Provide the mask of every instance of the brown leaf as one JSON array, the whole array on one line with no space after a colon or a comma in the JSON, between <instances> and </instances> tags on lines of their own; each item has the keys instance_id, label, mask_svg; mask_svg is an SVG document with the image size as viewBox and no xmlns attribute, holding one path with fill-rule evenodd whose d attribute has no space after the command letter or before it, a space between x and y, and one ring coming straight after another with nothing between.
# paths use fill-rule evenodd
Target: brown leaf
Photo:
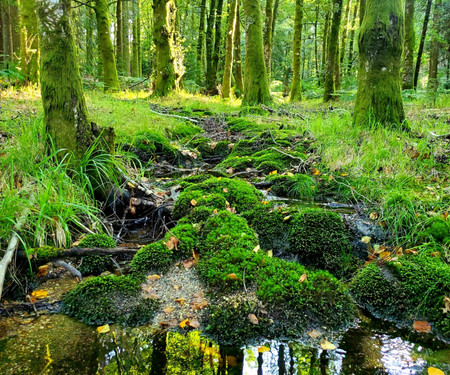
<instances>
[{"instance_id":1,"label":"brown leaf","mask_svg":"<svg viewBox=\"0 0 450 375\"><path fill-rule=\"evenodd\" d=\"M196 263L196 260L194 259L187 259L189 260L184 260L183 263L183 267L186 269L192 268Z\"/></svg>"},{"instance_id":2,"label":"brown leaf","mask_svg":"<svg viewBox=\"0 0 450 375\"><path fill-rule=\"evenodd\" d=\"M191 308L195 311L200 310L208 306L208 302L204 299L200 301L195 301L191 303Z\"/></svg>"},{"instance_id":3,"label":"brown leaf","mask_svg":"<svg viewBox=\"0 0 450 375\"><path fill-rule=\"evenodd\" d=\"M444 306L445 306L443 310L443 313L447 313L450 312L450 297L445 296L444 299Z\"/></svg>"},{"instance_id":4,"label":"brown leaf","mask_svg":"<svg viewBox=\"0 0 450 375\"><path fill-rule=\"evenodd\" d=\"M155 275L151 275L147 276L147 279L151 281L159 280L161 277L160 275L154 274Z\"/></svg>"},{"instance_id":5,"label":"brown leaf","mask_svg":"<svg viewBox=\"0 0 450 375\"><path fill-rule=\"evenodd\" d=\"M174 311L174 308L172 307L165 307L167 308L163 309L163 311L166 315L169 314Z\"/></svg>"},{"instance_id":6,"label":"brown leaf","mask_svg":"<svg viewBox=\"0 0 450 375\"><path fill-rule=\"evenodd\" d=\"M181 306L185 303L186 299L184 298L178 298L174 300L176 302Z\"/></svg>"},{"instance_id":7,"label":"brown leaf","mask_svg":"<svg viewBox=\"0 0 450 375\"><path fill-rule=\"evenodd\" d=\"M197 319L191 319L193 320L189 320L187 324L189 326L192 328L196 329L200 328L200 324Z\"/></svg>"},{"instance_id":8,"label":"brown leaf","mask_svg":"<svg viewBox=\"0 0 450 375\"><path fill-rule=\"evenodd\" d=\"M299 283L304 283L302 282L308 281L307 276L307 275L305 272L299 279Z\"/></svg>"},{"instance_id":9,"label":"brown leaf","mask_svg":"<svg viewBox=\"0 0 450 375\"><path fill-rule=\"evenodd\" d=\"M226 275L226 279L227 278L231 280L238 280L238 278L236 274L235 273L231 273L231 274Z\"/></svg>"},{"instance_id":10,"label":"brown leaf","mask_svg":"<svg viewBox=\"0 0 450 375\"><path fill-rule=\"evenodd\" d=\"M417 331L423 333L427 333L431 332L431 325L426 321L415 321L413 325L413 328Z\"/></svg>"},{"instance_id":11,"label":"brown leaf","mask_svg":"<svg viewBox=\"0 0 450 375\"><path fill-rule=\"evenodd\" d=\"M39 277L44 276L48 273L49 265L43 265L45 266L40 266L38 269L37 276Z\"/></svg>"},{"instance_id":12,"label":"brown leaf","mask_svg":"<svg viewBox=\"0 0 450 375\"><path fill-rule=\"evenodd\" d=\"M248 319L252 324L257 325L259 324L259 321L257 317L253 314L249 314L248 317Z\"/></svg>"},{"instance_id":13,"label":"brown leaf","mask_svg":"<svg viewBox=\"0 0 450 375\"><path fill-rule=\"evenodd\" d=\"M194 199L192 199L190 203L191 203L192 206L196 206L197 205L197 201Z\"/></svg>"},{"instance_id":14,"label":"brown leaf","mask_svg":"<svg viewBox=\"0 0 450 375\"><path fill-rule=\"evenodd\" d=\"M233 168L231 167L227 169L226 168L226 173L231 175L232 173L233 175Z\"/></svg>"},{"instance_id":15,"label":"brown leaf","mask_svg":"<svg viewBox=\"0 0 450 375\"><path fill-rule=\"evenodd\" d=\"M318 338L324 334L320 331L316 329L314 329L306 334L309 334L307 335L314 339Z\"/></svg>"},{"instance_id":16,"label":"brown leaf","mask_svg":"<svg viewBox=\"0 0 450 375\"><path fill-rule=\"evenodd\" d=\"M228 189L227 188L223 188L222 190L224 193L228 193Z\"/></svg>"},{"instance_id":17,"label":"brown leaf","mask_svg":"<svg viewBox=\"0 0 450 375\"><path fill-rule=\"evenodd\" d=\"M178 245L179 241L176 237L172 236L171 236L169 240L165 244L168 248L169 250L173 250L175 248L177 251L178 249Z\"/></svg>"}]
</instances>

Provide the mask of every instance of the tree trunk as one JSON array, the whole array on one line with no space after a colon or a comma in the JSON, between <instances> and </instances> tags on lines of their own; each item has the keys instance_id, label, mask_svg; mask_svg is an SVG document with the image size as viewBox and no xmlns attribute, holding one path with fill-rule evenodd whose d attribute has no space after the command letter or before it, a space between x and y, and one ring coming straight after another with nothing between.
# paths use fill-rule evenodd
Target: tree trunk
<instances>
[{"instance_id":1,"label":"tree trunk","mask_svg":"<svg viewBox=\"0 0 450 375\"><path fill-rule=\"evenodd\" d=\"M215 26L214 50L212 59L211 70L209 75L209 79L207 81L207 89L210 94L217 94L217 75L220 56L221 43L222 39L221 34L222 20L223 0L218 0L217 5L216 13Z\"/></svg>"},{"instance_id":2,"label":"tree trunk","mask_svg":"<svg viewBox=\"0 0 450 375\"><path fill-rule=\"evenodd\" d=\"M366 0L360 0L360 27L362 24L364 19L366 4Z\"/></svg>"},{"instance_id":3,"label":"tree trunk","mask_svg":"<svg viewBox=\"0 0 450 375\"><path fill-rule=\"evenodd\" d=\"M132 47L132 53L131 74L134 77L140 77L141 63L140 56L140 26L141 28L140 21L140 1L136 0L132 5L132 22L133 28L132 32L133 36Z\"/></svg>"},{"instance_id":4,"label":"tree trunk","mask_svg":"<svg viewBox=\"0 0 450 375\"><path fill-rule=\"evenodd\" d=\"M350 18L350 11L352 3L352 0L348 0L348 1L345 12L344 19L344 23L342 33L340 51L340 57L339 66L340 68L343 67L346 51L347 38L349 25L350 21L349 16ZM345 70L342 68L342 72Z\"/></svg>"},{"instance_id":5,"label":"tree trunk","mask_svg":"<svg viewBox=\"0 0 450 375\"><path fill-rule=\"evenodd\" d=\"M198 85L202 85L204 74L204 51L205 29L206 5L206 0L201 0L200 11L200 19L198 36L197 53L197 71L196 80Z\"/></svg>"},{"instance_id":6,"label":"tree trunk","mask_svg":"<svg viewBox=\"0 0 450 375\"><path fill-rule=\"evenodd\" d=\"M435 92L437 91L439 85L438 78L438 67L439 57L440 43L439 39L440 35L440 24L442 8L442 0L436 0L434 8L433 23L433 32L430 51L429 71L428 86L428 90Z\"/></svg>"},{"instance_id":7,"label":"tree trunk","mask_svg":"<svg viewBox=\"0 0 450 375\"><path fill-rule=\"evenodd\" d=\"M413 89L414 69L414 59L415 37L414 19L415 7L415 0L406 0L405 7L405 34L404 53L404 57L402 85L402 89Z\"/></svg>"},{"instance_id":8,"label":"tree trunk","mask_svg":"<svg viewBox=\"0 0 450 375\"><path fill-rule=\"evenodd\" d=\"M4 40L4 32L5 34L3 22L4 8L3 10L4 4L3 6L0 0L0 61L4 61L5 59Z\"/></svg>"},{"instance_id":9,"label":"tree trunk","mask_svg":"<svg viewBox=\"0 0 450 375\"><path fill-rule=\"evenodd\" d=\"M206 39L206 59L207 63L206 76L205 75L206 81L206 86L207 90L210 88L215 86L215 79L213 75L213 67L214 45L214 28L216 16L216 0L211 0L210 5L210 10L208 18L207 32Z\"/></svg>"},{"instance_id":10,"label":"tree trunk","mask_svg":"<svg viewBox=\"0 0 450 375\"><path fill-rule=\"evenodd\" d=\"M35 0L20 0L20 14L21 36L21 43L20 47L21 55L21 72L25 75L26 83L30 82L36 85L39 81L39 53L38 30L38 21L36 11L36 5Z\"/></svg>"},{"instance_id":11,"label":"tree trunk","mask_svg":"<svg viewBox=\"0 0 450 375\"><path fill-rule=\"evenodd\" d=\"M123 76L129 76L130 72L130 53L129 30L130 9L129 5L132 4L128 1L124 1L122 4L122 48L123 70Z\"/></svg>"},{"instance_id":12,"label":"tree trunk","mask_svg":"<svg viewBox=\"0 0 450 375\"><path fill-rule=\"evenodd\" d=\"M327 54L328 49L329 33L330 15L330 11L327 11L326 14L324 25L323 39L322 56L322 67L321 69L324 75L325 70Z\"/></svg>"},{"instance_id":13,"label":"tree trunk","mask_svg":"<svg viewBox=\"0 0 450 375\"><path fill-rule=\"evenodd\" d=\"M243 94L244 90L244 86L242 70L241 49L241 23L240 8L240 4L241 0L237 0L236 21L236 28L234 44L235 49L234 54L234 66L235 88L235 93L236 97L240 98Z\"/></svg>"},{"instance_id":14,"label":"tree trunk","mask_svg":"<svg viewBox=\"0 0 450 375\"><path fill-rule=\"evenodd\" d=\"M120 75L123 75L124 68L123 61L123 39L122 41L123 35L122 25L123 19L122 15L123 9L123 5L122 0L117 0L116 9L116 20L115 37L116 47L115 51L117 70Z\"/></svg>"},{"instance_id":15,"label":"tree trunk","mask_svg":"<svg viewBox=\"0 0 450 375\"><path fill-rule=\"evenodd\" d=\"M95 59L94 48L95 44L94 39L94 13L92 8L87 7L86 12L86 17L85 21L86 29L86 37L85 41L86 47L86 73L89 75L93 75L94 71L94 65Z\"/></svg>"},{"instance_id":16,"label":"tree trunk","mask_svg":"<svg viewBox=\"0 0 450 375\"><path fill-rule=\"evenodd\" d=\"M402 0L367 0L364 20L359 35L359 66L358 87L354 115L354 123L368 125L376 123L402 125L405 118L401 94L400 68L404 35L404 9Z\"/></svg>"},{"instance_id":17,"label":"tree trunk","mask_svg":"<svg viewBox=\"0 0 450 375\"><path fill-rule=\"evenodd\" d=\"M107 0L95 0L95 9L97 25L98 48L100 53L103 72L104 91L115 90L119 90L120 88L114 54L114 51L110 35L110 25L108 11L108 5Z\"/></svg>"},{"instance_id":18,"label":"tree trunk","mask_svg":"<svg viewBox=\"0 0 450 375\"><path fill-rule=\"evenodd\" d=\"M315 19L314 26L314 53L315 67L316 75L318 80L318 84L320 87L320 71L319 67L318 46L318 23L320 11L320 9L319 5L316 5Z\"/></svg>"},{"instance_id":19,"label":"tree trunk","mask_svg":"<svg viewBox=\"0 0 450 375\"><path fill-rule=\"evenodd\" d=\"M340 21L341 23L342 6L343 0L333 0L333 11L332 22L327 50L327 61L325 69L324 92L324 102L327 102L333 99L336 99L335 92L335 77L338 59L339 37Z\"/></svg>"},{"instance_id":20,"label":"tree trunk","mask_svg":"<svg viewBox=\"0 0 450 375\"><path fill-rule=\"evenodd\" d=\"M249 0L243 0L245 18L246 36L245 81L244 95L242 103L245 107L262 103L267 104L272 101L270 94L264 60L263 39L262 30L261 7L259 1Z\"/></svg>"},{"instance_id":21,"label":"tree trunk","mask_svg":"<svg viewBox=\"0 0 450 375\"><path fill-rule=\"evenodd\" d=\"M167 341L169 333L165 330L158 330L153 336L152 350L151 359L151 366L150 375L162 375L167 374L168 367L167 350ZM156 2L161 0L153 0Z\"/></svg>"},{"instance_id":22,"label":"tree trunk","mask_svg":"<svg viewBox=\"0 0 450 375\"><path fill-rule=\"evenodd\" d=\"M55 150L65 150L74 154L75 160L80 159L93 142L94 138L91 126L87 118L87 110L82 89L82 84L75 42L75 37L71 25L70 15L71 11L71 0L37 0L37 8L39 17L41 54L41 90L46 130ZM59 153L60 158L66 156Z\"/></svg>"},{"instance_id":23,"label":"tree trunk","mask_svg":"<svg viewBox=\"0 0 450 375\"><path fill-rule=\"evenodd\" d=\"M302 97L302 91L300 66L301 60L302 34L303 22L303 0L296 0L295 19L294 29L293 50L293 75L292 86L290 96L290 102L296 102L301 101Z\"/></svg>"},{"instance_id":24,"label":"tree trunk","mask_svg":"<svg viewBox=\"0 0 450 375\"><path fill-rule=\"evenodd\" d=\"M234 49L234 43L237 20L238 17L237 12L238 0L231 0L228 18L228 22L226 44L226 48L225 63L223 79L222 86L222 97L229 99L231 96L232 72Z\"/></svg>"},{"instance_id":25,"label":"tree trunk","mask_svg":"<svg viewBox=\"0 0 450 375\"><path fill-rule=\"evenodd\" d=\"M358 3L357 0L354 9L352 22L351 26L351 30L349 38L350 39L349 50L348 60L347 67L348 72L352 71L353 65L353 61L354 55L353 57L354 49L354 41L356 32L355 27L356 29L356 20L358 13Z\"/></svg>"},{"instance_id":26,"label":"tree trunk","mask_svg":"<svg viewBox=\"0 0 450 375\"><path fill-rule=\"evenodd\" d=\"M179 80L182 78L177 75L176 68L176 54L175 47L176 32L175 28L177 15L177 9L174 0L154 0L154 39L156 50L156 58L155 65L156 77L154 83L154 95L159 96L165 96L174 90L179 88Z\"/></svg>"},{"instance_id":27,"label":"tree trunk","mask_svg":"<svg viewBox=\"0 0 450 375\"><path fill-rule=\"evenodd\" d=\"M11 55L13 61L17 61L20 54L21 37L20 34L20 25L19 8L17 3L10 3L10 30L11 48L12 46Z\"/></svg>"},{"instance_id":28,"label":"tree trunk","mask_svg":"<svg viewBox=\"0 0 450 375\"><path fill-rule=\"evenodd\" d=\"M427 0L427 6L424 19L421 37L417 58L415 70L414 75L414 80L413 85L415 90L417 87L420 70L421 63L424 47L427 30L429 21L430 11L431 13L432 0Z\"/></svg>"},{"instance_id":29,"label":"tree trunk","mask_svg":"<svg viewBox=\"0 0 450 375\"><path fill-rule=\"evenodd\" d=\"M269 86L271 81L271 61L272 53L273 31L272 27L273 23L273 15L274 17L273 8L273 0L266 0L265 15L265 23L263 40L264 46L264 57L268 80Z\"/></svg>"}]
</instances>

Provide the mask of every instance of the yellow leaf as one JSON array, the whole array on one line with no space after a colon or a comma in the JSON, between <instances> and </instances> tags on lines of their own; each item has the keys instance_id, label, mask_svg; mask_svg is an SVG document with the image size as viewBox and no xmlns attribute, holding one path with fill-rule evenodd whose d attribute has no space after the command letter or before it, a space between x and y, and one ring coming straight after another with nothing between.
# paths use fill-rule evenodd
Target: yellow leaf
<instances>
[{"instance_id":1,"label":"yellow leaf","mask_svg":"<svg viewBox=\"0 0 450 375\"><path fill-rule=\"evenodd\" d=\"M192 199L190 203L191 203L192 206L196 206L197 205L197 201L194 199Z\"/></svg>"},{"instance_id":2,"label":"yellow leaf","mask_svg":"<svg viewBox=\"0 0 450 375\"><path fill-rule=\"evenodd\" d=\"M429 367L428 370L428 375L445 375L445 373L441 370L433 367Z\"/></svg>"},{"instance_id":3,"label":"yellow leaf","mask_svg":"<svg viewBox=\"0 0 450 375\"><path fill-rule=\"evenodd\" d=\"M391 253L387 251L384 251L380 253L379 256L382 260L383 259L387 258L391 256Z\"/></svg>"},{"instance_id":4,"label":"yellow leaf","mask_svg":"<svg viewBox=\"0 0 450 375\"><path fill-rule=\"evenodd\" d=\"M365 236L361 239L362 242L367 244L370 243L371 239L371 237Z\"/></svg>"},{"instance_id":5,"label":"yellow leaf","mask_svg":"<svg viewBox=\"0 0 450 375\"><path fill-rule=\"evenodd\" d=\"M346 173L341 173L340 176L342 177L346 177L350 174Z\"/></svg>"},{"instance_id":6,"label":"yellow leaf","mask_svg":"<svg viewBox=\"0 0 450 375\"><path fill-rule=\"evenodd\" d=\"M101 334L104 334L110 332L110 326L108 324L98 327L97 328L97 332Z\"/></svg>"},{"instance_id":7,"label":"yellow leaf","mask_svg":"<svg viewBox=\"0 0 450 375\"><path fill-rule=\"evenodd\" d=\"M260 245L257 245L253 250L253 252L258 253L261 248L260 249Z\"/></svg>"},{"instance_id":8,"label":"yellow leaf","mask_svg":"<svg viewBox=\"0 0 450 375\"><path fill-rule=\"evenodd\" d=\"M320 344L323 350L335 350L336 348L336 346L328 341L327 340L323 340Z\"/></svg>"},{"instance_id":9,"label":"yellow leaf","mask_svg":"<svg viewBox=\"0 0 450 375\"><path fill-rule=\"evenodd\" d=\"M238 278L236 274L235 273L231 273L231 274L226 275L227 278L231 280L238 280Z\"/></svg>"},{"instance_id":10,"label":"yellow leaf","mask_svg":"<svg viewBox=\"0 0 450 375\"><path fill-rule=\"evenodd\" d=\"M443 310L443 312L444 314L450 312L450 297L445 296L444 299L444 306L445 306Z\"/></svg>"},{"instance_id":11,"label":"yellow leaf","mask_svg":"<svg viewBox=\"0 0 450 375\"><path fill-rule=\"evenodd\" d=\"M267 255L269 258L273 257L273 251L271 250L270 249L267 253Z\"/></svg>"},{"instance_id":12,"label":"yellow leaf","mask_svg":"<svg viewBox=\"0 0 450 375\"><path fill-rule=\"evenodd\" d=\"M371 214L370 212L369 218L372 220L377 220L379 216L380 215L376 212L372 212Z\"/></svg>"},{"instance_id":13,"label":"yellow leaf","mask_svg":"<svg viewBox=\"0 0 450 375\"><path fill-rule=\"evenodd\" d=\"M183 328L189 323L189 319L187 319L183 320L182 323L181 321L179 325L182 329Z\"/></svg>"},{"instance_id":14,"label":"yellow leaf","mask_svg":"<svg viewBox=\"0 0 450 375\"><path fill-rule=\"evenodd\" d=\"M161 277L160 275L154 274L156 275L151 275L147 276L147 279L151 281L154 281L160 279Z\"/></svg>"},{"instance_id":15,"label":"yellow leaf","mask_svg":"<svg viewBox=\"0 0 450 375\"><path fill-rule=\"evenodd\" d=\"M257 317L253 314L249 314L248 317L248 319L252 324L257 325L259 324L259 321Z\"/></svg>"},{"instance_id":16,"label":"yellow leaf","mask_svg":"<svg viewBox=\"0 0 450 375\"><path fill-rule=\"evenodd\" d=\"M45 266L40 266L38 269L37 277L38 275L38 277L43 276L44 276L48 273L49 265L43 265Z\"/></svg>"},{"instance_id":17,"label":"yellow leaf","mask_svg":"<svg viewBox=\"0 0 450 375\"><path fill-rule=\"evenodd\" d=\"M172 313L170 312L174 311L174 308L172 307L166 307L163 311L166 315Z\"/></svg>"},{"instance_id":18,"label":"yellow leaf","mask_svg":"<svg viewBox=\"0 0 450 375\"><path fill-rule=\"evenodd\" d=\"M178 246L177 248L179 242L178 238L174 237L175 236L170 236L170 239L165 244L168 248L169 250L173 250L175 248L177 250L178 250Z\"/></svg>"},{"instance_id":19,"label":"yellow leaf","mask_svg":"<svg viewBox=\"0 0 450 375\"><path fill-rule=\"evenodd\" d=\"M48 292L44 290L39 290L32 292L31 297L32 297L36 299L40 299L47 298L48 296Z\"/></svg>"},{"instance_id":20,"label":"yellow leaf","mask_svg":"<svg viewBox=\"0 0 450 375\"><path fill-rule=\"evenodd\" d=\"M320 331L316 329L313 329L313 330L307 333L310 337L314 339L318 338L324 334Z\"/></svg>"},{"instance_id":21,"label":"yellow leaf","mask_svg":"<svg viewBox=\"0 0 450 375\"><path fill-rule=\"evenodd\" d=\"M320 175L321 175L321 173L318 169L314 168L312 170L313 175L317 176Z\"/></svg>"},{"instance_id":22,"label":"yellow leaf","mask_svg":"<svg viewBox=\"0 0 450 375\"><path fill-rule=\"evenodd\" d=\"M305 273L300 277L299 282L300 283L304 283L302 282L308 281L306 273Z\"/></svg>"},{"instance_id":23,"label":"yellow leaf","mask_svg":"<svg viewBox=\"0 0 450 375\"><path fill-rule=\"evenodd\" d=\"M186 299L182 298L178 298L174 300L176 302L181 306L185 303Z\"/></svg>"},{"instance_id":24,"label":"yellow leaf","mask_svg":"<svg viewBox=\"0 0 450 375\"><path fill-rule=\"evenodd\" d=\"M224 193L228 193L228 189L227 188L223 188L222 190Z\"/></svg>"},{"instance_id":25,"label":"yellow leaf","mask_svg":"<svg viewBox=\"0 0 450 375\"><path fill-rule=\"evenodd\" d=\"M291 219L292 217L292 215L290 215L283 218L284 223L285 222Z\"/></svg>"},{"instance_id":26,"label":"yellow leaf","mask_svg":"<svg viewBox=\"0 0 450 375\"><path fill-rule=\"evenodd\" d=\"M262 201L263 206L264 205L266 205L270 202L266 201Z\"/></svg>"},{"instance_id":27,"label":"yellow leaf","mask_svg":"<svg viewBox=\"0 0 450 375\"><path fill-rule=\"evenodd\" d=\"M269 352L270 350L270 348L266 346L261 346L258 348L258 352L260 353Z\"/></svg>"},{"instance_id":28,"label":"yellow leaf","mask_svg":"<svg viewBox=\"0 0 450 375\"><path fill-rule=\"evenodd\" d=\"M276 170L273 171L268 174L270 175L274 175L278 174L278 171Z\"/></svg>"}]
</instances>

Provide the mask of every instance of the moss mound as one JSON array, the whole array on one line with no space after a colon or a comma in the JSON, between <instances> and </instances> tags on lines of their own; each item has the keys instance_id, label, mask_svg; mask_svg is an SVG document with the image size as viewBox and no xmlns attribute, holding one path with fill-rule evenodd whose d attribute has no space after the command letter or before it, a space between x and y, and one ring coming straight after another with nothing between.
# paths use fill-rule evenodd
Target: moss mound
<instances>
[{"instance_id":1,"label":"moss mound","mask_svg":"<svg viewBox=\"0 0 450 375\"><path fill-rule=\"evenodd\" d=\"M30 256L39 261L44 261L61 256L64 252L64 249L58 248L51 246L45 246L37 248L32 248L27 250L27 254L30 258Z\"/></svg>"},{"instance_id":2,"label":"moss mound","mask_svg":"<svg viewBox=\"0 0 450 375\"><path fill-rule=\"evenodd\" d=\"M140 286L138 282L130 277L122 276L106 276L104 277L95 277L85 281L68 293L63 302L62 311L67 314L76 318L90 325L99 325L111 323L120 323L126 325L135 325L147 323L152 317L157 305L155 301L141 298Z\"/></svg>"},{"instance_id":3,"label":"moss mound","mask_svg":"<svg viewBox=\"0 0 450 375\"><path fill-rule=\"evenodd\" d=\"M227 202L226 198L222 195L213 193L211 194L204 194L204 191L200 190L192 190L188 189L187 191L181 193L176 202L173 210L172 215L174 219L179 219L187 215L195 208L202 207L206 207L214 209L223 210L227 207Z\"/></svg>"},{"instance_id":4,"label":"moss mound","mask_svg":"<svg viewBox=\"0 0 450 375\"><path fill-rule=\"evenodd\" d=\"M98 275L112 267L112 263L109 256L93 255L89 255L82 258L82 262L80 267L78 268L82 275ZM104 234L91 234L87 236L80 242L79 247L84 248L112 248L116 247L116 243L114 239Z\"/></svg>"},{"instance_id":5,"label":"moss mound","mask_svg":"<svg viewBox=\"0 0 450 375\"><path fill-rule=\"evenodd\" d=\"M131 271L135 274L140 275L144 275L151 271L158 271L163 272L168 269L172 262L173 255L173 251L168 248L162 241L159 241L148 245L139 250L133 258L131 265Z\"/></svg>"},{"instance_id":6,"label":"moss mound","mask_svg":"<svg viewBox=\"0 0 450 375\"><path fill-rule=\"evenodd\" d=\"M444 312L445 306L444 298L450 296L450 266L438 258L433 258L426 255L410 255L401 257L396 261L386 262L379 265L372 263L362 269L352 281L350 285L350 291L359 305L367 309L377 317L397 322L411 328L414 321L425 320L431 323L434 329L448 340L450 336L450 314Z\"/></svg>"},{"instance_id":7,"label":"moss mound","mask_svg":"<svg viewBox=\"0 0 450 375\"><path fill-rule=\"evenodd\" d=\"M159 161L165 160L172 164L179 163L183 159L181 154L167 139L157 132L145 131L137 134L134 138L132 144L139 152L139 158L142 160L147 162L155 158Z\"/></svg>"},{"instance_id":8,"label":"moss mound","mask_svg":"<svg viewBox=\"0 0 450 375\"><path fill-rule=\"evenodd\" d=\"M200 234L198 229L193 225L189 223L181 223L167 233L163 242L167 244L173 239L175 244L172 253L172 259L184 259L192 257L194 249L199 239Z\"/></svg>"},{"instance_id":9,"label":"moss mound","mask_svg":"<svg viewBox=\"0 0 450 375\"><path fill-rule=\"evenodd\" d=\"M274 194L281 197L286 197L298 199L311 199L315 197L318 191L318 187L316 181L311 177L303 174L287 175L280 175L276 174L267 177L266 180L272 182L273 184L271 191Z\"/></svg>"},{"instance_id":10,"label":"moss mound","mask_svg":"<svg viewBox=\"0 0 450 375\"><path fill-rule=\"evenodd\" d=\"M116 243L113 238L105 234L90 234L81 240L81 241L79 245L80 248L114 248L116 247Z\"/></svg>"}]
</instances>

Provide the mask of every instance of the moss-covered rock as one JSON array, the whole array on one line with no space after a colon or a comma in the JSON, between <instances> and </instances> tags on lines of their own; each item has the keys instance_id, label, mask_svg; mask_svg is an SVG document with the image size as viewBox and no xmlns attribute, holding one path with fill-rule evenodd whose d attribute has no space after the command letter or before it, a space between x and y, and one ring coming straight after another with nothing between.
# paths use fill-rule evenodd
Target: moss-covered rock
<instances>
[{"instance_id":1,"label":"moss-covered rock","mask_svg":"<svg viewBox=\"0 0 450 375\"><path fill-rule=\"evenodd\" d=\"M90 234L88 235L82 239L79 245L80 248L114 248L116 247L116 243L113 238L105 234Z\"/></svg>"},{"instance_id":2,"label":"moss-covered rock","mask_svg":"<svg viewBox=\"0 0 450 375\"><path fill-rule=\"evenodd\" d=\"M201 190L192 190L188 189L181 193L176 202L173 210L172 215L174 219L179 219L189 214L194 208L201 207L206 207L214 209L223 210L227 207L227 203L226 198L222 195L213 193L209 194L205 194L205 192Z\"/></svg>"},{"instance_id":3,"label":"moss-covered rock","mask_svg":"<svg viewBox=\"0 0 450 375\"><path fill-rule=\"evenodd\" d=\"M144 275L152 271L156 271L163 272L167 270L171 264L173 260L173 251L169 249L167 245L162 242L164 241L160 241L147 245L138 251L134 257L131 263L131 269L132 273L139 275Z\"/></svg>"},{"instance_id":4,"label":"moss-covered rock","mask_svg":"<svg viewBox=\"0 0 450 375\"><path fill-rule=\"evenodd\" d=\"M156 158L159 161L165 160L173 164L177 164L183 159L181 154L177 148L175 147L164 137L160 133L148 131L137 133L133 140L132 145L140 152L138 156L144 161L149 161Z\"/></svg>"},{"instance_id":5,"label":"moss-covered rock","mask_svg":"<svg viewBox=\"0 0 450 375\"><path fill-rule=\"evenodd\" d=\"M109 256L97 255L89 255L82 258L82 262L78 270L84 275L98 275L111 268L113 264ZM112 248L116 247L116 243L114 239L105 234L91 234L87 236L80 242L79 247L84 248Z\"/></svg>"},{"instance_id":6,"label":"moss-covered rock","mask_svg":"<svg viewBox=\"0 0 450 375\"><path fill-rule=\"evenodd\" d=\"M318 189L317 184L313 177L302 174L294 174L283 175L276 174L266 177L267 180L273 183L271 190L272 194L282 197L286 197L300 199L311 199L318 194Z\"/></svg>"},{"instance_id":7,"label":"moss-covered rock","mask_svg":"<svg viewBox=\"0 0 450 375\"><path fill-rule=\"evenodd\" d=\"M350 283L350 290L355 299L360 306L367 309L377 317L397 322L411 328L414 321L425 320L432 324L434 330L450 340L450 313L444 312L445 306L445 297L450 297L450 266L440 259L423 254L399 257L397 261L385 262L380 264L372 263L363 268Z\"/></svg>"},{"instance_id":8,"label":"moss-covered rock","mask_svg":"<svg viewBox=\"0 0 450 375\"><path fill-rule=\"evenodd\" d=\"M184 259L192 257L195 247L199 239L200 234L199 229L190 223L183 223L179 224L167 233L163 242L167 243L174 239L175 239L176 244L172 252L172 259Z\"/></svg>"},{"instance_id":9,"label":"moss-covered rock","mask_svg":"<svg viewBox=\"0 0 450 375\"><path fill-rule=\"evenodd\" d=\"M110 323L120 323L126 325L135 325L147 323L152 317L157 305L156 301L141 298L140 284L137 280L124 276L111 276L95 277L81 283L64 298L62 310L65 313L91 325L100 325Z\"/></svg>"},{"instance_id":10,"label":"moss-covered rock","mask_svg":"<svg viewBox=\"0 0 450 375\"><path fill-rule=\"evenodd\" d=\"M445 220L442 218L435 218L429 225L426 230L426 234L431 238L440 243L450 243L450 220Z\"/></svg>"}]
</instances>

